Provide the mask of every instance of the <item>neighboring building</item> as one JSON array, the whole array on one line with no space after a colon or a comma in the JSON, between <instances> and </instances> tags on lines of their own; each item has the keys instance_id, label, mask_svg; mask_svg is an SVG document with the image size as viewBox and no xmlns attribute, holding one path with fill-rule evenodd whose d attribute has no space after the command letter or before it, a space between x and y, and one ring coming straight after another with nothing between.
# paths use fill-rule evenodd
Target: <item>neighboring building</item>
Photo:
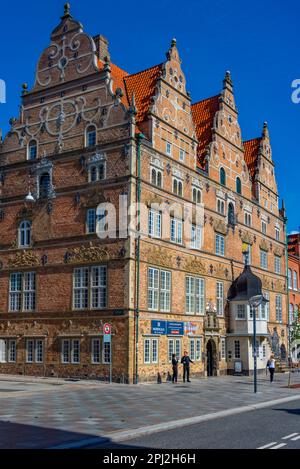
<instances>
[{"instance_id":1,"label":"neighboring building","mask_svg":"<svg viewBox=\"0 0 300 469\"><path fill-rule=\"evenodd\" d=\"M165 61L155 66L131 75L110 62L107 40L102 36L92 37L84 33L81 24L73 19L67 4L61 22L51 35L51 45L42 53L37 66L35 83L30 91L24 84L19 118L11 120L11 128L0 147L0 177L1 193L0 216L0 372L44 375L104 377L109 375L110 350L102 335L103 324L110 322L113 330L112 363L113 379L121 381L156 379L158 372L163 378L171 368L170 362L173 351L180 357L186 348L193 360L192 373L198 375L216 375L233 372L236 361L242 361L243 373L251 372L251 362L248 358L252 345L251 317L246 305L227 301L228 289L244 269L245 249L253 272L261 278L264 293L271 302L258 315L259 368L264 369L271 347L279 358L286 360L287 334L287 313L285 236L285 213L278 208L278 196L267 124L263 127L262 137L243 143L230 73L226 72L221 93L192 105L176 44L173 39ZM122 235L100 240L96 233L96 227L106 231L105 214L99 204L110 201L119 212L121 196L127 195L129 204L142 200L148 211L141 218L141 227L150 235L135 239L139 221L135 212L128 215L131 231ZM204 205L203 224L199 226L191 215L193 239L188 241L184 227L185 212L179 213L171 206L175 203L194 207ZM169 206L170 217L165 215Z\"/></svg>"},{"instance_id":2,"label":"neighboring building","mask_svg":"<svg viewBox=\"0 0 300 469\"><path fill-rule=\"evenodd\" d=\"M300 274L300 233L296 233L294 234L288 235L288 279L289 301L289 321L291 328L296 319L299 323L300 317L299 318L300 305L300 288L299 284ZM294 362L298 362L300 358L300 345L295 344L291 344L291 357Z\"/></svg>"}]
</instances>

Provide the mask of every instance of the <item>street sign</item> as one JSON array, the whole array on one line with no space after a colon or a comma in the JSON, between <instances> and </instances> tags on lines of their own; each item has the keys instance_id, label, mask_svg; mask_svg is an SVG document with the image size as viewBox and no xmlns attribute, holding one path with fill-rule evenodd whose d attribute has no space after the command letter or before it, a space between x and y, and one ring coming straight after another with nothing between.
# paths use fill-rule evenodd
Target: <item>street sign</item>
<instances>
[{"instance_id":1,"label":"street sign","mask_svg":"<svg viewBox=\"0 0 300 469\"><path fill-rule=\"evenodd\" d=\"M105 325L104 323L103 330L103 334L106 335L111 334L111 324L107 323Z\"/></svg>"}]
</instances>

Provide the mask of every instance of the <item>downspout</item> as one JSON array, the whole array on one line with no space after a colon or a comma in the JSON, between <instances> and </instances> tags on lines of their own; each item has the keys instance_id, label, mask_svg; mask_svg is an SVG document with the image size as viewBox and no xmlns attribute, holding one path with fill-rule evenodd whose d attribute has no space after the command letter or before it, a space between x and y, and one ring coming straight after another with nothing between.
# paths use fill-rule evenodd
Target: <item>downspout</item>
<instances>
[{"instance_id":1,"label":"downspout","mask_svg":"<svg viewBox=\"0 0 300 469\"><path fill-rule=\"evenodd\" d=\"M136 195L137 209L137 214L136 247L136 254L135 258L136 262L136 281L135 290L136 294L135 315L135 384L138 384L139 379L138 370L139 348L139 316L140 312L139 308L140 290L140 212L141 190L141 142L146 137L140 132L137 136L137 191Z\"/></svg>"},{"instance_id":2,"label":"downspout","mask_svg":"<svg viewBox=\"0 0 300 469\"><path fill-rule=\"evenodd\" d=\"M291 326L290 322L289 305L289 296L288 275L288 246L287 225L287 218L284 213L283 221L284 225L284 230L285 248L285 252L286 272L286 285L287 305L286 304L287 313L288 325L287 323L288 331L287 330L288 335L288 339L287 343L288 347L287 353L288 359L288 364L289 366L291 362L290 349L290 330Z\"/></svg>"}]
</instances>

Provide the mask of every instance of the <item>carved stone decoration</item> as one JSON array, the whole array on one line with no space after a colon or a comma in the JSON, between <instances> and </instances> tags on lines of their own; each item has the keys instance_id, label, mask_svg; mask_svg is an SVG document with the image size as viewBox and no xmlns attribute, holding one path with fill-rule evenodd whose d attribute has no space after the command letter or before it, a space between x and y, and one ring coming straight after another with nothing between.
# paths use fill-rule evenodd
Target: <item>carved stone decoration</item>
<instances>
[{"instance_id":1,"label":"carved stone decoration","mask_svg":"<svg viewBox=\"0 0 300 469\"><path fill-rule=\"evenodd\" d=\"M186 260L184 267L185 270L192 273L199 274L205 274L207 269L205 265L200 260L195 257L194 259Z\"/></svg>"},{"instance_id":2,"label":"carved stone decoration","mask_svg":"<svg viewBox=\"0 0 300 469\"><path fill-rule=\"evenodd\" d=\"M173 264L172 256L170 254L169 255L167 250L158 247L156 248L150 248L144 253L143 260L151 264L166 267L172 268Z\"/></svg>"},{"instance_id":3,"label":"carved stone decoration","mask_svg":"<svg viewBox=\"0 0 300 469\"><path fill-rule=\"evenodd\" d=\"M262 288L268 290L272 289L271 288L271 283L269 279L265 276L263 276L261 280L262 280Z\"/></svg>"},{"instance_id":4,"label":"carved stone decoration","mask_svg":"<svg viewBox=\"0 0 300 469\"><path fill-rule=\"evenodd\" d=\"M18 213L16 217L16 221L19 222L22 220L32 220L34 217L34 210L30 208L26 207L23 207Z\"/></svg>"},{"instance_id":5,"label":"carved stone decoration","mask_svg":"<svg viewBox=\"0 0 300 469\"><path fill-rule=\"evenodd\" d=\"M37 266L41 263L38 257L34 252L30 251L25 251L24 249L24 251L17 253L17 255L13 258L8 259L8 264L9 268L22 267L32 267Z\"/></svg>"},{"instance_id":6,"label":"carved stone decoration","mask_svg":"<svg viewBox=\"0 0 300 469\"><path fill-rule=\"evenodd\" d=\"M285 293L285 287L284 283L279 280L276 280L274 286L274 287L276 291Z\"/></svg>"},{"instance_id":7,"label":"carved stone decoration","mask_svg":"<svg viewBox=\"0 0 300 469\"><path fill-rule=\"evenodd\" d=\"M107 248L100 246L95 246L91 243L88 245L83 245L77 248L69 249L68 256L64 258L66 262L73 264L91 262L105 262L115 257Z\"/></svg>"},{"instance_id":8,"label":"carved stone decoration","mask_svg":"<svg viewBox=\"0 0 300 469\"><path fill-rule=\"evenodd\" d=\"M275 255L280 257L284 255L284 250L283 250L278 246L277 245L274 249L274 253Z\"/></svg>"},{"instance_id":9,"label":"carved stone decoration","mask_svg":"<svg viewBox=\"0 0 300 469\"><path fill-rule=\"evenodd\" d=\"M215 231L220 233L224 235L228 234L227 233L227 229L225 223L221 220L215 220L214 225L214 229Z\"/></svg>"},{"instance_id":10,"label":"carved stone decoration","mask_svg":"<svg viewBox=\"0 0 300 469\"><path fill-rule=\"evenodd\" d=\"M243 233L242 231L241 239L243 243L244 241L244 243L252 245L253 243L253 238L248 232L244 231Z\"/></svg>"},{"instance_id":11,"label":"carved stone decoration","mask_svg":"<svg viewBox=\"0 0 300 469\"><path fill-rule=\"evenodd\" d=\"M265 251L269 251L269 247L268 244L264 238L260 243L260 248Z\"/></svg>"},{"instance_id":12,"label":"carved stone decoration","mask_svg":"<svg viewBox=\"0 0 300 469\"><path fill-rule=\"evenodd\" d=\"M220 278L224 278L226 277L225 273L225 269L223 265L219 263L215 267L215 273L216 277Z\"/></svg>"}]
</instances>

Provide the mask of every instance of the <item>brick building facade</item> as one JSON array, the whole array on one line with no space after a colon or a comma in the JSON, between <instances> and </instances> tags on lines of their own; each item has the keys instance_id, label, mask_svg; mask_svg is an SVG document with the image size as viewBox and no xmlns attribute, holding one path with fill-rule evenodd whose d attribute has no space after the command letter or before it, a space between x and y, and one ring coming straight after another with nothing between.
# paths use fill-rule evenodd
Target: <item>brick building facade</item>
<instances>
[{"instance_id":1,"label":"brick building facade","mask_svg":"<svg viewBox=\"0 0 300 469\"><path fill-rule=\"evenodd\" d=\"M112 366L114 379L121 381L156 379L158 373L164 378L170 370L170 356L174 352L179 356L187 349L193 359L192 372L196 375L217 375L233 371L237 361L241 361L243 372L248 373L253 369L251 319L248 305L231 305L227 301L227 293L234 279L242 272L246 250L254 273L261 277L269 305L258 312L259 369L263 369L271 349L285 361L287 344L287 314L285 232L285 213L278 208L278 195L268 129L265 122L261 137L243 143L230 73L226 73L220 94L192 105L175 40L171 43L165 62L135 74L128 74L110 61L107 40L102 36L92 37L85 33L81 24L72 17L67 4L61 22L51 35L51 44L41 55L37 67L34 86L30 90L24 84L19 118L11 119L11 128L0 147L0 176L1 194L0 217L0 372L63 376L104 377L109 373L109 347L102 339L102 325L107 322L112 324ZM198 227L192 214L190 222L193 239L189 241L184 228L184 209L179 215L173 207L174 202L180 207L205 207L202 222ZM102 231L112 226L101 206L104 202L114 206L117 216L117 235L100 239L96 232L102 222ZM140 236L137 212L130 212L125 222L119 214L125 198L129 206L139 201L147 208L140 218L140 226L149 236Z\"/></svg>"},{"instance_id":2,"label":"brick building facade","mask_svg":"<svg viewBox=\"0 0 300 469\"><path fill-rule=\"evenodd\" d=\"M300 277L300 233L296 233L288 235L288 279L289 301L289 322L292 327L296 319L299 323L300 299L299 279ZM300 347L295 344L291 344L291 356L294 362L299 362L300 356Z\"/></svg>"}]
</instances>

